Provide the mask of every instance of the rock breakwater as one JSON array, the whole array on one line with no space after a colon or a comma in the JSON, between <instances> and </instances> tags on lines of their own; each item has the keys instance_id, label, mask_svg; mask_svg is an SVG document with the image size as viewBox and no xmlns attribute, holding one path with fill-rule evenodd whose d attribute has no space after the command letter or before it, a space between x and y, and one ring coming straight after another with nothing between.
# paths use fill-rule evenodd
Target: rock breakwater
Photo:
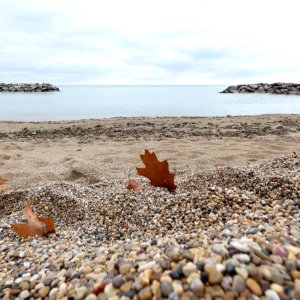
<instances>
[{"instance_id":1,"label":"rock breakwater","mask_svg":"<svg viewBox=\"0 0 300 300\"><path fill-rule=\"evenodd\" d=\"M15 84L9 83L11 84L0 83L0 92L42 92L59 91L59 88L52 85L53 84L45 83L41 83L43 84L37 83L30 84L26 83Z\"/></svg>"},{"instance_id":2,"label":"rock breakwater","mask_svg":"<svg viewBox=\"0 0 300 300\"><path fill-rule=\"evenodd\" d=\"M290 83L275 83L271 84L263 83L260 83L256 84L241 84L243 85L230 86L221 92L222 93L262 93L281 94L300 95L300 84Z\"/></svg>"}]
</instances>

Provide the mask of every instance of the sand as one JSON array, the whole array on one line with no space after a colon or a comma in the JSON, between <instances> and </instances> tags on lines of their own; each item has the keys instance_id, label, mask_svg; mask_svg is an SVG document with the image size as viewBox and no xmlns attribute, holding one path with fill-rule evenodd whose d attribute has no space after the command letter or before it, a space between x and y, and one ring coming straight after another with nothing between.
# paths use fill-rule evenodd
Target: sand
<instances>
[{"instance_id":1,"label":"sand","mask_svg":"<svg viewBox=\"0 0 300 300\"><path fill-rule=\"evenodd\" d=\"M168 159L171 169L177 173L186 172L193 172L198 170L236 164L245 165L252 162L268 159L295 152L300 152L300 115L260 115L262 116L230 117L176 118L114 118L110 119L51 122L0 122L0 175L8 180L7 187L22 188L38 183L43 183L49 181L67 181L91 184L102 180L103 174L114 179L121 173L132 177L136 176L135 167L141 165L139 156L146 149L157 152L159 159Z\"/></svg>"}]
</instances>

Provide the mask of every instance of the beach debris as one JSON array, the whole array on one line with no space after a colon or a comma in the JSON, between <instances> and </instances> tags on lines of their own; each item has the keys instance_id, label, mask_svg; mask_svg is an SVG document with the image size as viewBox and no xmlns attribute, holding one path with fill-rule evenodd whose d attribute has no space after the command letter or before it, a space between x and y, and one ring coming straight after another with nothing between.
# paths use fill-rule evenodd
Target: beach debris
<instances>
[{"instance_id":1,"label":"beach debris","mask_svg":"<svg viewBox=\"0 0 300 300\"><path fill-rule=\"evenodd\" d=\"M170 191L175 191L176 187L174 181L175 173L169 173L169 166L167 160L162 161L158 161L157 157L155 152L150 153L149 150L145 149L145 154L140 155L142 161L145 165L145 168L136 168L138 174L142 176L146 177L150 180L150 184L156 187L161 187L166 188Z\"/></svg>"},{"instance_id":2,"label":"beach debris","mask_svg":"<svg viewBox=\"0 0 300 300\"><path fill-rule=\"evenodd\" d=\"M27 223L19 224L11 224L11 227L14 232L18 235L24 238L25 238L37 235L40 236L45 236L51 233L55 233L55 229L53 220L49 217L39 217L32 212L32 207L29 202L27 203L23 212L28 221Z\"/></svg>"},{"instance_id":3,"label":"beach debris","mask_svg":"<svg viewBox=\"0 0 300 300\"><path fill-rule=\"evenodd\" d=\"M103 182L99 182L97 183L91 184L88 186L94 188L107 187L108 185L108 184Z\"/></svg>"},{"instance_id":4,"label":"beach debris","mask_svg":"<svg viewBox=\"0 0 300 300\"><path fill-rule=\"evenodd\" d=\"M0 187L5 184L6 180L4 178L0 177Z\"/></svg>"},{"instance_id":5,"label":"beach debris","mask_svg":"<svg viewBox=\"0 0 300 300\"><path fill-rule=\"evenodd\" d=\"M105 288L108 284L107 282L104 282L95 287L94 288L92 292L96 295L97 295L103 292Z\"/></svg>"},{"instance_id":6,"label":"beach debris","mask_svg":"<svg viewBox=\"0 0 300 300\"><path fill-rule=\"evenodd\" d=\"M135 179L129 179L127 182L127 189L132 190L141 190L142 188L142 187L139 181Z\"/></svg>"}]
</instances>

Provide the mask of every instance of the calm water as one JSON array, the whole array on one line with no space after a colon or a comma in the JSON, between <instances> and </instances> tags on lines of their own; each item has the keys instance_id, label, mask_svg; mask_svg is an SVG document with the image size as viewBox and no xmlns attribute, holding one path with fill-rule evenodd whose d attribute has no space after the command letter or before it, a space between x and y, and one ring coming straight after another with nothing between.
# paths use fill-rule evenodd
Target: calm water
<instances>
[{"instance_id":1,"label":"calm water","mask_svg":"<svg viewBox=\"0 0 300 300\"><path fill-rule=\"evenodd\" d=\"M0 93L0 120L40 121L51 120L71 120L91 118L101 118L123 116L213 116L236 115L250 115L276 113L300 113L300 96L288 96L264 94L219 94L226 86L59 86L62 91L50 93Z\"/></svg>"}]
</instances>

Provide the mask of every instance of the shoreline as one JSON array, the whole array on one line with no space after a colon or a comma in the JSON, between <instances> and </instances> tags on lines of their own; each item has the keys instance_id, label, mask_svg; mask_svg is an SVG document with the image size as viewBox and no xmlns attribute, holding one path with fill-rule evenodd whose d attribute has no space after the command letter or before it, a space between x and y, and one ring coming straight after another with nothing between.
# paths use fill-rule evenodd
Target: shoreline
<instances>
[{"instance_id":1,"label":"shoreline","mask_svg":"<svg viewBox=\"0 0 300 300\"><path fill-rule=\"evenodd\" d=\"M131 117L126 118L122 117L97 119L86 119L70 121L63 120L59 121L30 122L14 121L0 121L0 140L14 138L23 139L49 139L66 137L75 138L86 137L90 139L112 139L123 140L130 136L136 139L145 137L154 139L165 138L170 138L173 133L173 138L222 137L220 136L236 137L241 136L250 137L255 136L276 135L297 134L300 130L300 114L266 114L268 115L245 116L207 117ZM162 134L155 135L155 132Z\"/></svg>"}]
</instances>

